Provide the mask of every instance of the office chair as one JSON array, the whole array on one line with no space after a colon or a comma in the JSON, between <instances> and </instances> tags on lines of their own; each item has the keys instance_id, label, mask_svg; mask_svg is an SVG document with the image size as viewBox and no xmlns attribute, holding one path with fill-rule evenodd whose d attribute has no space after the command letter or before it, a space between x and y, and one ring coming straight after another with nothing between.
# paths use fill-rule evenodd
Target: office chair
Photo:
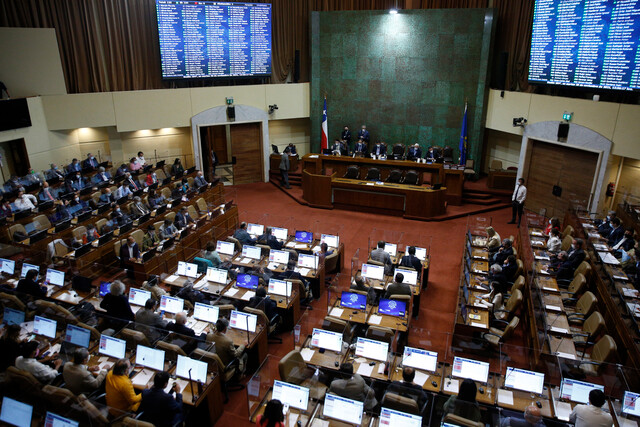
<instances>
[{"instance_id":1,"label":"office chair","mask_svg":"<svg viewBox=\"0 0 640 427\"><path fill-rule=\"evenodd\" d=\"M602 315L598 311L594 311L584 322L581 328L579 327L570 327L571 332L574 345L586 347L595 345L594 344L593 340L598 337L605 327L605 321Z\"/></svg>"},{"instance_id":2,"label":"office chair","mask_svg":"<svg viewBox=\"0 0 640 427\"><path fill-rule=\"evenodd\" d=\"M572 300L570 299L574 300L583 293L586 287L586 280L583 274L580 273L576 274L566 290L561 290L560 292L562 297L566 297L568 298L563 298L563 302L566 299Z\"/></svg>"},{"instance_id":3,"label":"office chair","mask_svg":"<svg viewBox=\"0 0 640 427\"><path fill-rule=\"evenodd\" d=\"M400 160L404 158L406 149L405 145L400 143L396 143L393 147L392 152L392 156L391 156L393 160Z\"/></svg>"},{"instance_id":4,"label":"office chair","mask_svg":"<svg viewBox=\"0 0 640 427\"><path fill-rule=\"evenodd\" d=\"M490 171L500 171L503 169L503 165L501 160L500 160L495 159L491 160L489 168Z\"/></svg>"},{"instance_id":5,"label":"office chair","mask_svg":"<svg viewBox=\"0 0 640 427\"><path fill-rule=\"evenodd\" d=\"M574 229L571 225L567 225L564 229L562 233L563 238L564 237L569 236L573 236L574 234Z\"/></svg>"},{"instance_id":6,"label":"office chair","mask_svg":"<svg viewBox=\"0 0 640 427\"><path fill-rule=\"evenodd\" d=\"M449 146L445 146L443 149L443 156L444 162L449 163L453 163L454 159L453 158L453 148Z\"/></svg>"},{"instance_id":7,"label":"office chair","mask_svg":"<svg viewBox=\"0 0 640 427\"><path fill-rule=\"evenodd\" d=\"M563 300L563 304L565 307L565 312L570 324L583 324L586 318L595 310L597 303L597 299L591 291L586 291L578 300L570 299ZM573 302L575 302L575 307L568 306Z\"/></svg>"},{"instance_id":8,"label":"office chair","mask_svg":"<svg viewBox=\"0 0 640 427\"><path fill-rule=\"evenodd\" d=\"M365 180L370 181L380 181L381 176L380 171L378 168L370 168L367 173Z\"/></svg>"},{"instance_id":9,"label":"office chair","mask_svg":"<svg viewBox=\"0 0 640 427\"><path fill-rule=\"evenodd\" d=\"M421 408L418 407L418 403L413 398L402 396L398 394L391 392L386 392L383 397L381 402L381 406L406 413L417 415L421 415Z\"/></svg>"},{"instance_id":10,"label":"office chair","mask_svg":"<svg viewBox=\"0 0 640 427\"><path fill-rule=\"evenodd\" d=\"M459 416L452 413L448 413L443 417L442 422L447 424L465 427L484 427L484 423L471 420Z\"/></svg>"},{"instance_id":11,"label":"office chair","mask_svg":"<svg viewBox=\"0 0 640 427\"><path fill-rule=\"evenodd\" d=\"M418 185L419 176L417 172L414 170L410 170L408 171L407 171L402 181L403 184L412 185Z\"/></svg>"},{"instance_id":12,"label":"office chair","mask_svg":"<svg viewBox=\"0 0 640 427\"><path fill-rule=\"evenodd\" d=\"M344 178L351 179L359 179L360 173L359 167L355 165L352 165L347 168L346 174L345 172Z\"/></svg>"},{"instance_id":13,"label":"office chair","mask_svg":"<svg viewBox=\"0 0 640 427\"><path fill-rule=\"evenodd\" d=\"M472 179L475 177L475 171L474 169L475 163L473 159L467 159L465 165L464 171L463 171L465 178Z\"/></svg>"},{"instance_id":14,"label":"office chair","mask_svg":"<svg viewBox=\"0 0 640 427\"><path fill-rule=\"evenodd\" d=\"M615 358L617 351L617 345L614 339L609 335L604 335L593 347L591 352L588 354L583 354L580 363L579 368L582 373L587 376L599 376L601 368L603 368Z\"/></svg>"},{"instance_id":15,"label":"office chair","mask_svg":"<svg viewBox=\"0 0 640 427\"><path fill-rule=\"evenodd\" d=\"M487 345L496 351L500 351L500 345L504 343L508 339L512 336L519 323L519 318L515 315L510 322L506 323L505 329L503 330L495 327L491 327L488 332L483 333L482 337Z\"/></svg>"},{"instance_id":16,"label":"office chair","mask_svg":"<svg viewBox=\"0 0 640 427\"><path fill-rule=\"evenodd\" d=\"M402 173L400 170L394 169L395 170L391 170L386 182L391 183L400 183L402 179Z\"/></svg>"},{"instance_id":17,"label":"office chair","mask_svg":"<svg viewBox=\"0 0 640 427\"><path fill-rule=\"evenodd\" d=\"M278 363L279 378L283 381L302 386L310 389L310 397L319 400L323 399L327 390L327 386L318 381L313 380L314 369L309 367L304 360L299 350L292 350L283 357Z\"/></svg>"}]
</instances>

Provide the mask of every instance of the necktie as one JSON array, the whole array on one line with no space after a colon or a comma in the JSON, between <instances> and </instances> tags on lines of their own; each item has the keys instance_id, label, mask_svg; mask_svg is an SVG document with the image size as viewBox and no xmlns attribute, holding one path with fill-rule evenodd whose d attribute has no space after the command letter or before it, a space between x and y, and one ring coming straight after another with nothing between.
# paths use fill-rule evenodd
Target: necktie
<instances>
[{"instance_id":1,"label":"necktie","mask_svg":"<svg viewBox=\"0 0 640 427\"><path fill-rule=\"evenodd\" d=\"M518 184L515 191L513 200L516 201L517 201L517 199L519 192L520 184Z\"/></svg>"},{"instance_id":2,"label":"necktie","mask_svg":"<svg viewBox=\"0 0 640 427\"><path fill-rule=\"evenodd\" d=\"M48 188L45 189L45 194L47 195L50 200L54 200L54 199L51 195Z\"/></svg>"},{"instance_id":3,"label":"necktie","mask_svg":"<svg viewBox=\"0 0 640 427\"><path fill-rule=\"evenodd\" d=\"M136 191L138 189L135 183L131 178L130 181L130 182L133 186Z\"/></svg>"}]
</instances>

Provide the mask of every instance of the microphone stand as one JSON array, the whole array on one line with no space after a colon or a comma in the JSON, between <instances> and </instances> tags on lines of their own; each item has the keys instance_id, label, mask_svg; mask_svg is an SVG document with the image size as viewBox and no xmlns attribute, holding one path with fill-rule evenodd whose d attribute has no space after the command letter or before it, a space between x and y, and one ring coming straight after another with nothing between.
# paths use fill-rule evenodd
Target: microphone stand
<instances>
[{"instance_id":1,"label":"microphone stand","mask_svg":"<svg viewBox=\"0 0 640 427\"><path fill-rule=\"evenodd\" d=\"M192 397L192 403L195 403L197 399L197 395L194 393L193 388L193 382L192 378L191 373L192 368L189 368L188 373L189 374L190 386Z\"/></svg>"}]
</instances>

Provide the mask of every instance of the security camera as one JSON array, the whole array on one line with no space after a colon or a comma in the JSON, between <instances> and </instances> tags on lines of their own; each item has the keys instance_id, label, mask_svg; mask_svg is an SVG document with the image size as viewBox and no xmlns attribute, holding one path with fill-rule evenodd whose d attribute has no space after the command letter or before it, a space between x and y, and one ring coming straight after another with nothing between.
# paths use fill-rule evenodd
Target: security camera
<instances>
[{"instance_id":1,"label":"security camera","mask_svg":"<svg viewBox=\"0 0 640 427\"><path fill-rule=\"evenodd\" d=\"M513 118L513 127L525 127L525 126L527 123L527 119L521 117L519 118Z\"/></svg>"},{"instance_id":2,"label":"security camera","mask_svg":"<svg viewBox=\"0 0 640 427\"><path fill-rule=\"evenodd\" d=\"M269 105L269 114L272 114L274 111L278 109L278 108L277 104L272 104L274 105Z\"/></svg>"}]
</instances>

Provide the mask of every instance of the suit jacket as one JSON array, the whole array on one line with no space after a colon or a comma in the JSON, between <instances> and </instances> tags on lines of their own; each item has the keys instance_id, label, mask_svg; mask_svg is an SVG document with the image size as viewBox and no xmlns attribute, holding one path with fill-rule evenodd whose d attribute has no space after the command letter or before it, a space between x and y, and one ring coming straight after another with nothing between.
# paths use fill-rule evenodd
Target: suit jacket
<instances>
[{"instance_id":1,"label":"suit jacket","mask_svg":"<svg viewBox=\"0 0 640 427\"><path fill-rule=\"evenodd\" d=\"M180 212L178 212L175 217L175 219L174 223L177 227L181 229L192 223L195 223L195 221L188 213L184 214Z\"/></svg>"},{"instance_id":2,"label":"suit jacket","mask_svg":"<svg viewBox=\"0 0 640 427\"><path fill-rule=\"evenodd\" d=\"M267 236L266 233L258 238L258 243L267 245L272 249L281 250L283 246L283 243L278 240L275 236L271 235Z\"/></svg>"},{"instance_id":3,"label":"suit jacket","mask_svg":"<svg viewBox=\"0 0 640 427\"><path fill-rule=\"evenodd\" d=\"M151 310L144 308L142 308L136 312L135 319L136 323L141 323L141 324L163 329L167 327L167 322L163 320L162 316L158 313L156 313Z\"/></svg>"},{"instance_id":4,"label":"suit jacket","mask_svg":"<svg viewBox=\"0 0 640 427\"><path fill-rule=\"evenodd\" d=\"M389 298L393 295L407 295L411 296L412 294L411 286L405 283L401 283L393 282L388 286L385 294L385 298Z\"/></svg>"},{"instance_id":5,"label":"suit jacket","mask_svg":"<svg viewBox=\"0 0 640 427\"><path fill-rule=\"evenodd\" d=\"M240 243L245 244L253 244L256 242L255 241L245 229L239 229L234 232L234 233L233 237L237 239Z\"/></svg>"},{"instance_id":6,"label":"suit jacket","mask_svg":"<svg viewBox=\"0 0 640 427\"><path fill-rule=\"evenodd\" d=\"M140 420L152 423L155 427L170 427L179 423L182 419L182 393L176 393L175 398L170 394L166 393L164 390L154 387L143 390L141 394L142 398L139 410L142 414Z\"/></svg>"},{"instance_id":7,"label":"suit jacket","mask_svg":"<svg viewBox=\"0 0 640 427\"><path fill-rule=\"evenodd\" d=\"M367 143L368 143L370 139L370 134L368 130L359 129L357 136L359 140L361 138Z\"/></svg>"},{"instance_id":8,"label":"suit jacket","mask_svg":"<svg viewBox=\"0 0 640 427\"><path fill-rule=\"evenodd\" d=\"M351 132L348 130L343 130L341 133L341 140L345 140L348 145L351 141L351 137L352 139Z\"/></svg>"},{"instance_id":9,"label":"suit jacket","mask_svg":"<svg viewBox=\"0 0 640 427\"><path fill-rule=\"evenodd\" d=\"M611 232L609 233L608 240L608 245L612 247L616 245L618 241L622 239L624 235L624 229L621 225L616 228L612 228Z\"/></svg>"},{"instance_id":10,"label":"suit jacket","mask_svg":"<svg viewBox=\"0 0 640 427\"><path fill-rule=\"evenodd\" d=\"M407 154L407 159L412 160L417 159L422 157L422 153L420 148L411 147L408 151Z\"/></svg>"},{"instance_id":11,"label":"suit jacket","mask_svg":"<svg viewBox=\"0 0 640 427\"><path fill-rule=\"evenodd\" d=\"M86 182L85 178L81 176L79 179L75 177L72 179L71 183L74 190L78 191L84 189L86 186Z\"/></svg>"},{"instance_id":12,"label":"suit jacket","mask_svg":"<svg viewBox=\"0 0 640 427\"><path fill-rule=\"evenodd\" d=\"M134 243L134 244L130 249L127 243L121 246L120 251L120 256L121 260L123 263L127 261L132 258L137 259L140 255L140 251L137 243Z\"/></svg>"},{"instance_id":13,"label":"suit jacket","mask_svg":"<svg viewBox=\"0 0 640 427\"><path fill-rule=\"evenodd\" d=\"M100 203L106 204L115 203L116 199L115 195L112 193L103 193L100 197L99 199Z\"/></svg>"},{"instance_id":14,"label":"suit jacket","mask_svg":"<svg viewBox=\"0 0 640 427\"><path fill-rule=\"evenodd\" d=\"M201 187L207 185L208 183L203 176L196 176L194 180L194 182L196 185L196 187Z\"/></svg>"},{"instance_id":15,"label":"suit jacket","mask_svg":"<svg viewBox=\"0 0 640 427\"><path fill-rule=\"evenodd\" d=\"M598 227L598 233L602 235L603 237L607 238L609 235L612 229L611 225L609 221L606 221L601 223Z\"/></svg>"},{"instance_id":16,"label":"suit jacket","mask_svg":"<svg viewBox=\"0 0 640 427\"><path fill-rule=\"evenodd\" d=\"M81 170L81 166L80 163L76 163L75 165L72 163L67 166L67 173L76 172Z\"/></svg>"},{"instance_id":17,"label":"suit jacket","mask_svg":"<svg viewBox=\"0 0 640 427\"><path fill-rule=\"evenodd\" d=\"M223 334L217 332L211 333L207 336L207 341L215 343L215 351L218 355L222 361L225 366L229 364L232 360L241 355L242 350L236 349L233 343L232 339Z\"/></svg>"},{"instance_id":18,"label":"suit jacket","mask_svg":"<svg viewBox=\"0 0 640 427\"><path fill-rule=\"evenodd\" d=\"M45 193L45 190L48 190L49 193L54 200L58 199L57 198L57 192L50 187L46 188L48 189L42 189L39 194L38 197L39 200L44 202L45 201L51 201L51 197L50 199Z\"/></svg>"},{"instance_id":19,"label":"suit jacket","mask_svg":"<svg viewBox=\"0 0 640 427\"><path fill-rule=\"evenodd\" d=\"M413 383L409 383L402 381L393 381L391 385L387 388L387 392L398 394L402 396L410 398L416 401L418 404L419 409L422 409L428 398L426 393L420 385Z\"/></svg>"},{"instance_id":20,"label":"suit jacket","mask_svg":"<svg viewBox=\"0 0 640 427\"><path fill-rule=\"evenodd\" d=\"M117 198L115 199L119 199L123 197L131 195L132 193L128 186L124 185L121 185L116 191L115 197Z\"/></svg>"},{"instance_id":21,"label":"suit jacket","mask_svg":"<svg viewBox=\"0 0 640 427\"><path fill-rule=\"evenodd\" d=\"M177 175L181 175L184 173L184 169L182 165L180 164L173 164L171 168L172 175L177 176Z\"/></svg>"},{"instance_id":22,"label":"suit jacket","mask_svg":"<svg viewBox=\"0 0 640 427\"><path fill-rule=\"evenodd\" d=\"M354 374L352 378L348 379L337 379L332 381L328 391L343 397L352 399L365 403L365 409L370 410L377 403L373 395L373 391L359 374Z\"/></svg>"},{"instance_id":23,"label":"suit jacket","mask_svg":"<svg viewBox=\"0 0 640 427\"><path fill-rule=\"evenodd\" d=\"M141 202L137 203L133 203L131 207L131 212L133 216L137 218L138 217L142 216L148 213L150 213L150 209L145 205Z\"/></svg>"},{"instance_id":24,"label":"suit jacket","mask_svg":"<svg viewBox=\"0 0 640 427\"><path fill-rule=\"evenodd\" d=\"M47 293L46 288L41 287L37 282L24 278L19 280L16 290L18 293L27 294L37 298L45 298Z\"/></svg>"},{"instance_id":25,"label":"suit jacket","mask_svg":"<svg viewBox=\"0 0 640 427\"><path fill-rule=\"evenodd\" d=\"M367 145L366 143L357 142L355 145L355 147L354 151L363 153L366 156L368 154L368 150Z\"/></svg>"},{"instance_id":26,"label":"suit jacket","mask_svg":"<svg viewBox=\"0 0 640 427\"><path fill-rule=\"evenodd\" d=\"M425 156L426 159L430 159L435 160L438 158L438 154L437 150L432 150L434 151L427 151L426 155Z\"/></svg>"},{"instance_id":27,"label":"suit jacket","mask_svg":"<svg viewBox=\"0 0 640 427\"><path fill-rule=\"evenodd\" d=\"M282 170L288 171L290 168L289 156L288 154L283 152L281 156L281 160L279 165L279 169Z\"/></svg>"},{"instance_id":28,"label":"suit jacket","mask_svg":"<svg viewBox=\"0 0 640 427\"><path fill-rule=\"evenodd\" d=\"M65 383L65 387L77 395L82 394L89 394L99 388L107 375L107 371L103 370L96 376L88 370L86 365L79 365L72 362L68 362L64 365L63 372L63 376Z\"/></svg>"},{"instance_id":29,"label":"suit jacket","mask_svg":"<svg viewBox=\"0 0 640 427\"><path fill-rule=\"evenodd\" d=\"M409 254L402 256L400 263L401 266L405 266L412 267L417 271L419 276L420 276L422 269L422 264L419 258L415 256Z\"/></svg>"},{"instance_id":30,"label":"suit jacket","mask_svg":"<svg viewBox=\"0 0 640 427\"><path fill-rule=\"evenodd\" d=\"M377 248L372 251L370 255L370 259L383 263L385 267L385 275L392 275L393 271L393 267L391 261L390 255L381 248Z\"/></svg>"},{"instance_id":31,"label":"suit jacket","mask_svg":"<svg viewBox=\"0 0 640 427\"><path fill-rule=\"evenodd\" d=\"M186 336L192 337L196 337L194 330L184 325L173 322L167 325L167 329L176 333Z\"/></svg>"},{"instance_id":32,"label":"suit jacket","mask_svg":"<svg viewBox=\"0 0 640 427\"><path fill-rule=\"evenodd\" d=\"M572 250L566 255L568 255L567 262L568 260L571 264L574 270L576 269L585 258L586 257L585 253L583 249L574 249L576 250Z\"/></svg>"},{"instance_id":33,"label":"suit jacket","mask_svg":"<svg viewBox=\"0 0 640 427\"><path fill-rule=\"evenodd\" d=\"M496 263L502 266L504 262L509 255L513 255L513 251L512 247L508 247L510 248L504 249L500 252L500 251L496 252L494 256L493 263Z\"/></svg>"},{"instance_id":34,"label":"suit jacket","mask_svg":"<svg viewBox=\"0 0 640 427\"><path fill-rule=\"evenodd\" d=\"M99 183L103 183L107 182L111 179L111 175L107 172L100 172L93 176L93 182L97 184Z\"/></svg>"},{"instance_id":35,"label":"suit jacket","mask_svg":"<svg viewBox=\"0 0 640 427\"><path fill-rule=\"evenodd\" d=\"M46 171L45 174L47 180L53 179L55 178L62 179L64 178L64 174L58 170L56 169L50 169Z\"/></svg>"},{"instance_id":36,"label":"suit jacket","mask_svg":"<svg viewBox=\"0 0 640 427\"><path fill-rule=\"evenodd\" d=\"M173 224L167 227L166 228L164 224L162 226L161 224L159 231L164 239L168 239L172 237L177 231L176 227Z\"/></svg>"},{"instance_id":37,"label":"suit jacket","mask_svg":"<svg viewBox=\"0 0 640 427\"><path fill-rule=\"evenodd\" d=\"M100 307L104 309L109 316L125 320L133 321L135 318L128 301L128 298L124 295L115 296L111 293L107 293L103 298L101 304L100 302Z\"/></svg>"},{"instance_id":38,"label":"suit jacket","mask_svg":"<svg viewBox=\"0 0 640 427\"><path fill-rule=\"evenodd\" d=\"M152 235L148 232L144 235L143 240L143 251L145 251L151 248L160 241L160 238L157 232Z\"/></svg>"},{"instance_id":39,"label":"suit jacket","mask_svg":"<svg viewBox=\"0 0 640 427\"><path fill-rule=\"evenodd\" d=\"M515 274L517 270L517 263L514 262L513 264L509 264L505 265L503 263L502 270L502 271L507 281L513 281L515 278Z\"/></svg>"},{"instance_id":40,"label":"suit jacket","mask_svg":"<svg viewBox=\"0 0 640 427\"><path fill-rule=\"evenodd\" d=\"M376 145L372 147L371 154L374 154L380 156L385 156L387 152L387 148L385 145L379 144L381 145Z\"/></svg>"},{"instance_id":41,"label":"suit jacket","mask_svg":"<svg viewBox=\"0 0 640 427\"><path fill-rule=\"evenodd\" d=\"M98 163L96 159L93 156L92 158L88 158L83 161L83 168L94 168L98 167Z\"/></svg>"}]
</instances>

